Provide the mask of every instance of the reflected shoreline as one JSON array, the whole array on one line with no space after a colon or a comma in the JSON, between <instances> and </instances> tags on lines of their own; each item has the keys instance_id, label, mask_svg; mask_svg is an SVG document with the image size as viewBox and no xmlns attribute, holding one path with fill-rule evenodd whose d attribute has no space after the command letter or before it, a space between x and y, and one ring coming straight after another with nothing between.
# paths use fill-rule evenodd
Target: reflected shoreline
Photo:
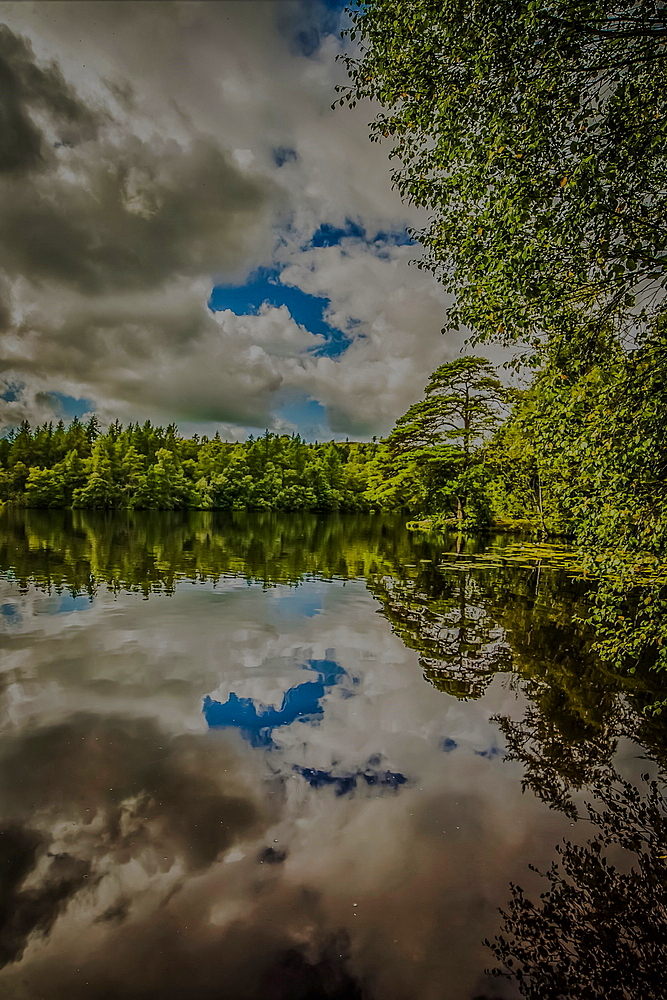
<instances>
[{"instance_id":1,"label":"reflected shoreline","mask_svg":"<svg viewBox=\"0 0 667 1000\"><path fill-rule=\"evenodd\" d=\"M545 890L528 865L552 871L552 905L563 909L562 878L579 879L591 922L604 920L604 902L640 897L651 922L632 931L632 948L655 958L664 929L663 868L658 849L666 830L663 801L630 774L642 752L664 770L666 741L658 721L641 713L656 677L618 677L592 654L587 630L574 622L585 606L587 589L562 572L501 559L504 539L467 539L462 561L452 562L456 537L408 532L402 519L378 515L51 512L4 509L0 514L0 579L5 670L1 692L4 727L0 739L0 837L6 904L0 910L0 981L11 1000L145 998L257 1000L422 1000L593 995L611 961L621 980L625 970L606 953L604 935L590 945L591 961L572 964L555 994L540 949L556 954L566 928L526 902ZM486 974L494 955L511 973L511 981ZM614 939L624 932L620 902ZM613 860L594 868L606 849Z\"/></svg>"}]
</instances>

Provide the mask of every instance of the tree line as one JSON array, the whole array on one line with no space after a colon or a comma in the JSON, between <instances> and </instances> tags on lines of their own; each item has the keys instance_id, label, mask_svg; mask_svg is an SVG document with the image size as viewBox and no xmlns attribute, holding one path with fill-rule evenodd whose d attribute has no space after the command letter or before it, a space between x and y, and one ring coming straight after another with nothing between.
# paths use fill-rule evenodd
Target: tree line
<instances>
[{"instance_id":1,"label":"tree line","mask_svg":"<svg viewBox=\"0 0 667 1000\"><path fill-rule=\"evenodd\" d=\"M631 352L620 351L610 339L604 352L585 362L573 351L562 350L557 363L543 365L526 390L509 389L487 359L470 355L442 365L431 375L422 397L398 419L391 433L381 441L309 443L297 435L267 433L244 442L224 442L219 435L183 438L174 423L165 428L146 423L113 424L103 433L96 418L31 428L27 421L0 441L0 499L31 507L171 509L378 510L401 512L462 529L493 526L575 537L587 545L615 545L621 536L636 549L649 549L659 516L667 516L667 460L661 414L667 412L666 381L654 361L655 343L650 340Z\"/></svg>"},{"instance_id":2,"label":"tree line","mask_svg":"<svg viewBox=\"0 0 667 1000\"><path fill-rule=\"evenodd\" d=\"M223 441L220 436L183 438L174 423L165 428L147 423L112 424L103 434L95 415L84 423L75 418L68 427L47 423L32 430L27 422L0 442L0 498L30 507L121 509L194 509L361 510L368 508L364 496L368 460L376 446L372 443L305 443L299 435L266 434L241 443Z\"/></svg>"}]
</instances>

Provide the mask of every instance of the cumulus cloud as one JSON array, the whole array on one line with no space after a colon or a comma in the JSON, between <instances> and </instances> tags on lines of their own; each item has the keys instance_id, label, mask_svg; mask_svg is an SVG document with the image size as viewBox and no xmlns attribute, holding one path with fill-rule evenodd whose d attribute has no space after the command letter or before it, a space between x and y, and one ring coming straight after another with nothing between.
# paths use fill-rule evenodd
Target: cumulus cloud
<instances>
[{"instance_id":1,"label":"cumulus cloud","mask_svg":"<svg viewBox=\"0 0 667 1000\"><path fill-rule=\"evenodd\" d=\"M332 429L344 433L367 435L389 431L396 417L420 395L431 371L462 346L462 336L445 342L441 330L448 297L442 287L408 263L415 255L414 247L399 246L381 241L370 244L361 239L345 239L340 246L311 248L291 257L281 275L282 280L310 294L330 296L329 322L349 334L351 345L340 360L324 356L294 359L289 366L289 381L309 393L327 406Z\"/></svg>"},{"instance_id":2,"label":"cumulus cloud","mask_svg":"<svg viewBox=\"0 0 667 1000\"><path fill-rule=\"evenodd\" d=\"M6 178L0 225L0 264L10 277L23 277L31 286L71 289L85 296L153 288L176 276L216 272L243 259L252 223L265 198L260 184L241 175L229 157L207 137L195 136L186 149L174 140L154 138L150 141L126 135L119 141L95 141L62 148L52 168L40 173Z\"/></svg>"},{"instance_id":3,"label":"cumulus cloud","mask_svg":"<svg viewBox=\"0 0 667 1000\"><path fill-rule=\"evenodd\" d=\"M16 35L5 25L0 25L0 113L3 125L0 143L0 173L15 176L45 168L53 153L46 141L45 129L40 128L33 116L43 115L60 145L72 145L84 139L94 139L98 134L102 116L86 105L64 78L56 62L41 67L35 64L32 49L26 39Z\"/></svg>"},{"instance_id":4,"label":"cumulus cloud","mask_svg":"<svg viewBox=\"0 0 667 1000\"><path fill-rule=\"evenodd\" d=\"M85 97L67 80L58 62L37 59L30 39L4 24L0 33L0 69L4 82L3 130L0 139L0 183L4 189L0 211L0 270L2 274L4 335L0 344L5 379L17 388L4 400L7 418L30 399L38 416L50 389L76 385L107 409L118 400L126 411L139 404L169 413L171 385L181 387L173 401L176 415L187 415L196 377L182 370L181 358L188 350L197 355L201 371L214 364L220 373L217 387L204 388L201 408L205 414L218 409L234 383L239 406L228 407L230 420L267 416L264 395L277 385L274 371L252 354L253 335L236 337L213 319L205 306L212 279L245 268L267 235L272 205L270 181L240 168L228 148L189 121L180 130L161 123L150 126L117 106L120 99L131 106L130 90L119 91L119 85ZM48 13L41 7L32 10L33 26L48 20ZM166 5L155 12L158 22L172 18ZM202 363L202 341L207 339L208 365ZM201 287L201 275L207 275L207 288ZM294 324L284 324L288 338Z\"/></svg>"},{"instance_id":5,"label":"cumulus cloud","mask_svg":"<svg viewBox=\"0 0 667 1000\"><path fill-rule=\"evenodd\" d=\"M17 337L6 337L7 380L24 386L15 399L4 402L9 412L25 397L25 386L46 388L45 372L59 375L61 381L87 398L102 393L103 406L111 418L128 415L152 417L170 413L173 419L232 421L242 424L271 425L271 398L282 382L280 359L296 351L317 347L322 341L294 322L285 308L261 308L257 315L239 317L227 310L213 315L206 305L206 287L201 283L176 283L156 291L90 297L67 296L47 314L47 303L26 315L15 356L9 355Z\"/></svg>"},{"instance_id":6,"label":"cumulus cloud","mask_svg":"<svg viewBox=\"0 0 667 1000\"><path fill-rule=\"evenodd\" d=\"M171 420L237 435L245 428L287 426L279 411L289 398L321 402L333 433L367 436L385 432L421 391L433 367L458 352L462 338L440 337L448 299L436 281L407 264L418 249L376 237L422 223L420 213L403 205L391 186L387 151L367 141L368 107L331 111L335 83L343 81L338 12L319 0L220 2L0 2L0 69L3 129L0 135L0 364L7 388L0 393L0 423L10 427L26 416L34 421L59 416L56 392L90 401L102 418ZM351 346L331 357L323 340L295 321L286 307L265 307L248 316L212 315L206 304L215 282L242 284L258 266L278 267L283 283L330 300L329 323L344 332ZM311 238L321 224L344 228L352 218L358 234L330 247L312 247Z\"/></svg>"}]
</instances>

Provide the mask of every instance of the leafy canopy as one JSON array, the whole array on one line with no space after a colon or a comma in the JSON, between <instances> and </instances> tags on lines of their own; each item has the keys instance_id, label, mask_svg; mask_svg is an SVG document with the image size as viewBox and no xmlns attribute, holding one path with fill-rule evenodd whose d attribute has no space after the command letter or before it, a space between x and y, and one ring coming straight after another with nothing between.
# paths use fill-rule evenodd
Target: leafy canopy
<instances>
[{"instance_id":1,"label":"leafy canopy","mask_svg":"<svg viewBox=\"0 0 667 1000\"><path fill-rule=\"evenodd\" d=\"M474 445L498 425L501 405L508 399L508 391L499 380L491 363L482 357L466 356L441 365L433 372L425 389L425 398L412 406L398 421L388 440L389 446L399 452L427 447L435 448L443 445L458 448L468 461Z\"/></svg>"},{"instance_id":2,"label":"leafy canopy","mask_svg":"<svg viewBox=\"0 0 667 1000\"><path fill-rule=\"evenodd\" d=\"M417 236L427 250L421 265L437 274L458 297L449 319L469 326L477 338L534 341L546 332L573 329L584 321L604 319L620 329L649 324L659 306L667 276L667 14L663 3L650 0L412 0L406 4L389 0L358 0L352 5L350 39L360 45L357 55L344 56L352 83L340 89L342 105L370 97L382 106L371 127L372 140L391 139L394 181L403 198L432 212L430 224Z\"/></svg>"},{"instance_id":3,"label":"leafy canopy","mask_svg":"<svg viewBox=\"0 0 667 1000\"><path fill-rule=\"evenodd\" d=\"M367 495L374 504L392 509L404 508L425 512L457 510L462 519L469 499L482 499L484 473L479 462L479 446L499 424L503 407L510 395L498 378L492 365L484 358L468 356L441 365L431 376L425 388L423 399L415 403L398 419L394 428L379 450L370 472ZM486 502L476 503L475 517L486 518Z\"/></svg>"}]
</instances>

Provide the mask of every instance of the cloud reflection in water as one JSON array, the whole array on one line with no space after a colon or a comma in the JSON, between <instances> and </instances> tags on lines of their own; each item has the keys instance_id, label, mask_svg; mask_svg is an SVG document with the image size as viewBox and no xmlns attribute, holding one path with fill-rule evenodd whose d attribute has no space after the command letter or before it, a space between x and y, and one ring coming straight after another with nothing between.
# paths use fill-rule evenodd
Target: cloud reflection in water
<instances>
[{"instance_id":1,"label":"cloud reflection in water","mask_svg":"<svg viewBox=\"0 0 667 1000\"><path fill-rule=\"evenodd\" d=\"M5 893L15 917L6 917L0 936L8 961L0 975L0 987L9 1000L183 1000L274 1000L363 998L367 1000L441 1000L444 983L452 1000L492 994L480 971L489 962L480 939L495 928L495 907L505 902L508 879L523 873L526 854L538 863L557 836L553 814L521 796L518 769L475 756L491 744L488 717L507 697L498 686L474 703L462 704L425 685L415 654L394 635L363 584L312 581L309 601L322 603L316 616L283 613L303 601L303 592L285 587L268 594L258 587L177 586L173 596L97 595L82 615L30 615L30 593L24 597L24 630L8 636L0 755L0 799L6 832L0 835L11 856L26 859ZM443 756L443 731L459 751ZM4 602L19 606L9 584Z\"/></svg>"},{"instance_id":2,"label":"cloud reflection in water","mask_svg":"<svg viewBox=\"0 0 667 1000\"><path fill-rule=\"evenodd\" d=\"M292 686L284 695L280 709L257 704L250 698L240 698L232 691L224 703L212 700L209 695L204 699L203 710L208 726L212 728L237 728L253 747L273 747L272 733L275 728L291 725L295 720L308 721L320 718L323 714L322 700L326 693L326 689L336 684L346 675L346 671L334 660L308 660L306 668L317 672L319 679Z\"/></svg>"}]
</instances>

